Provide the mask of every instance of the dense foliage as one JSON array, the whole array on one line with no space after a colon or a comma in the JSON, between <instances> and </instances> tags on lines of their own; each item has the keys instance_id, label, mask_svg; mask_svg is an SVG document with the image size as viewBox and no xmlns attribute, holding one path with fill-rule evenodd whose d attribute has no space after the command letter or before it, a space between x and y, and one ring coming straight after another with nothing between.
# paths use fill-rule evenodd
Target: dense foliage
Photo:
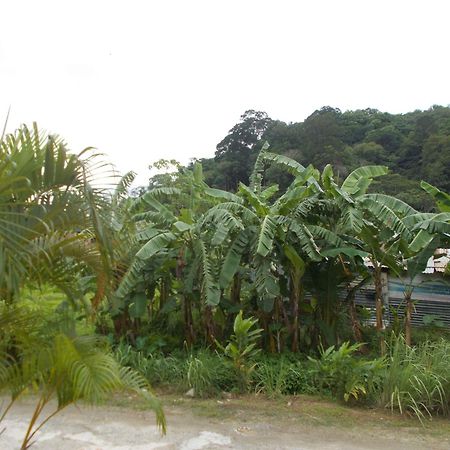
<instances>
[{"instance_id":1,"label":"dense foliage","mask_svg":"<svg viewBox=\"0 0 450 450\"><path fill-rule=\"evenodd\" d=\"M211 186L234 191L240 181L247 184L254 162L263 142L269 141L274 152L294 159L305 166L311 164L321 170L328 164L332 164L341 180L360 165L387 165L391 170L391 174L373 184L372 191L392 195L406 201L418 210L429 211L434 205L419 187L420 180L425 180L445 191L450 192L450 107L434 106L428 110L401 114L390 114L371 109L342 112L336 108L324 107L314 112L301 123L287 123L269 118L266 113L250 110L243 114L240 121L219 144L214 158L201 160L205 170L206 182ZM283 186L288 182L286 175L273 168L268 172L268 179Z\"/></svg>"},{"instance_id":2,"label":"dense foliage","mask_svg":"<svg viewBox=\"0 0 450 450\"><path fill-rule=\"evenodd\" d=\"M397 117L370 110L344 113L325 107L300 124L285 124L271 120L263 113L249 111L218 146L215 160L182 167L174 161L157 162L158 167L176 166L173 172L157 175L139 195L128 195L133 173L120 178L89 149L74 156L61 139L24 126L0 141L0 390L11 394L11 403L31 389L39 396L22 448L28 448L36 432L49 418L42 418L44 407L55 397L58 405L49 417L80 398L94 403L117 389L132 389L144 396L164 431L165 423L160 404L151 393L149 384L178 383L180 389L192 389L196 396L214 395L224 390L264 392L268 395L320 393L346 401L375 403L415 414L422 419L431 414L448 414L448 341L417 343L411 325L414 308L414 280L438 247L450 246L450 195L446 193L448 108L438 108ZM405 301L397 312L396 336L386 327L381 273L387 268L403 280ZM375 327L367 321L368 311L355 305L355 292L370 281L375 286ZM415 193L412 206L390 187L407 176ZM433 150L442 178L433 178L426 159ZM49 292L61 296L58 308L49 309ZM416 173L435 184L414 182L412 166ZM412 163L421 138L422 157ZM389 166L400 172L389 176ZM99 185L107 176L111 184ZM271 138L272 148L263 138Z\"/></svg>"},{"instance_id":3,"label":"dense foliage","mask_svg":"<svg viewBox=\"0 0 450 450\"><path fill-rule=\"evenodd\" d=\"M50 286L65 294L66 302L79 309L84 306L88 315L111 289L114 252L111 243L114 214L112 207L116 196L112 197L107 186L99 186L96 180L102 172L103 177L110 175L108 167L89 149L77 155L69 153L64 142L56 136L47 136L34 125L32 130L24 126L15 133L3 136L0 143L0 392L10 394L11 401L0 410L0 422L14 403L23 394L32 390L39 396L22 444L22 449L29 448L37 431L53 416L68 405L81 399L94 403L117 389L130 388L147 398L149 406L156 411L158 424L165 430L164 416L158 402L150 392L148 382L140 375L132 370L120 366L112 355L104 339L93 336L76 336L76 327L42 316L39 306L30 309L24 305L27 290ZM57 400L56 409L49 414L45 408L53 398ZM91 302L85 297L89 291L92 295Z\"/></svg>"},{"instance_id":4,"label":"dense foliage","mask_svg":"<svg viewBox=\"0 0 450 450\"><path fill-rule=\"evenodd\" d=\"M169 347L176 345L213 345L230 335L235 316L241 310L248 316L256 316L263 331L262 346L270 352L315 350L319 344L333 345L349 338L362 342L361 323L352 295L356 289L372 278L376 293L377 327L381 343L384 326L381 272L385 266L405 279L406 318L405 327L407 342L411 343L412 284L408 282L421 272L437 247L448 244L449 216L444 207L441 213L420 213L406 203L392 196L369 193L372 181L387 174L386 166L363 166L356 169L341 182L329 164L321 172L311 166L305 167L293 159L270 152L265 144L257 157L248 185L240 183L236 193L208 187L204 180L201 165L196 163L191 170L180 169L136 199L129 207L136 230L128 254L128 269L118 285L111 311L116 336L125 336L134 343L142 336L156 335ZM264 177L272 166L291 175L291 181L284 189ZM443 196L447 195L431 185L423 184L429 194Z\"/></svg>"},{"instance_id":5,"label":"dense foliage","mask_svg":"<svg viewBox=\"0 0 450 450\"><path fill-rule=\"evenodd\" d=\"M388 351L385 357L366 358L358 354L358 345L345 342L340 346L323 349L317 357L306 358L290 353L275 356L260 354L247 361L247 365L253 369L245 387L248 391L266 395L270 398L286 395L311 394L334 398L352 404L376 406L415 416L423 422L435 415L448 416L450 405L450 378L448 370L450 362L450 345L448 340L425 341L414 347L408 347L402 337L390 337ZM121 363L137 369L147 377L154 385L173 392L184 393L189 390L196 397L220 396L241 393L243 388L240 376L230 361L219 353L203 349L192 352L175 351L169 356L158 353L147 353L122 342L117 348L117 356Z\"/></svg>"}]
</instances>

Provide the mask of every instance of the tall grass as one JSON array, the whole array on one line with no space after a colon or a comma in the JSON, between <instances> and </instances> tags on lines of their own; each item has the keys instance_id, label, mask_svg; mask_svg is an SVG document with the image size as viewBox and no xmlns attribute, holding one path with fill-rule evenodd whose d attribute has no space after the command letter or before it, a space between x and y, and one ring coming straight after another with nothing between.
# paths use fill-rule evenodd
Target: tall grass
<instances>
[{"instance_id":1,"label":"tall grass","mask_svg":"<svg viewBox=\"0 0 450 450\"><path fill-rule=\"evenodd\" d=\"M299 358L290 358L283 355L269 356L262 357L257 360L256 368L253 375L253 386L256 393L262 393L271 398L275 398L284 395L311 394L319 393L314 381L314 370L309 360L299 360Z\"/></svg>"},{"instance_id":2,"label":"tall grass","mask_svg":"<svg viewBox=\"0 0 450 450\"><path fill-rule=\"evenodd\" d=\"M236 384L237 380L231 364L226 358L220 355L206 351L200 351L195 354L190 354L185 363L185 378L184 382L187 387L192 388L196 397L209 397L219 394L223 391L232 390Z\"/></svg>"},{"instance_id":3,"label":"tall grass","mask_svg":"<svg viewBox=\"0 0 450 450\"><path fill-rule=\"evenodd\" d=\"M201 350L189 353L184 352L171 356L166 356L159 353L145 355L142 351L135 350L131 345L121 343L117 347L115 353L117 359L123 364L131 367L142 373L152 385L168 388L178 392L185 392L192 388L195 397L209 397L214 396L225 390L233 390L237 383L235 374L230 363L225 357L207 350Z\"/></svg>"},{"instance_id":4,"label":"tall grass","mask_svg":"<svg viewBox=\"0 0 450 450\"><path fill-rule=\"evenodd\" d=\"M448 416L450 409L450 342L443 339L435 342L425 342L413 347L407 346L403 337L392 338L389 345L388 364L380 397L380 402L382 406L397 410L401 413L406 413L414 415L421 421L434 415Z\"/></svg>"}]
</instances>

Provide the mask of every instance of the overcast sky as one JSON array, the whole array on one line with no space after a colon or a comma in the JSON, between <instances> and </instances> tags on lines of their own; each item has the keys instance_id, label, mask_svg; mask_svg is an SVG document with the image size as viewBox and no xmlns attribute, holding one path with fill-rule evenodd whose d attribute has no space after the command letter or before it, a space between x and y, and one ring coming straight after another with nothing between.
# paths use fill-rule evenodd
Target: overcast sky
<instances>
[{"instance_id":1,"label":"overcast sky","mask_svg":"<svg viewBox=\"0 0 450 450\"><path fill-rule=\"evenodd\" d=\"M394 113L427 108L434 104L448 105L450 101L449 19L450 2L429 0L351 1L343 0L275 1L225 0L136 1L0 0L0 122L11 104L9 130L36 120L41 127L64 136L75 152L92 145L108 155L121 171L134 170L139 173L139 181L144 183L148 176L147 165L161 158L174 158L186 164L191 157L212 156L218 143L246 109L265 110L272 118L291 122L302 121L317 108L328 105L344 110L370 107Z\"/></svg>"}]
</instances>

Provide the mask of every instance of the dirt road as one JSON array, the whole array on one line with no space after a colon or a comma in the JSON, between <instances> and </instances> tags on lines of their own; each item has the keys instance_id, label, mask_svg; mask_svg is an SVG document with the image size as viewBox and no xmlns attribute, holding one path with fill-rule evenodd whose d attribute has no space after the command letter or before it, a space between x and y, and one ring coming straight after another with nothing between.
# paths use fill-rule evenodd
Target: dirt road
<instances>
[{"instance_id":1,"label":"dirt road","mask_svg":"<svg viewBox=\"0 0 450 450\"><path fill-rule=\"evenodd\" d=\"M380 426L360 427L357 422L343 426L321 422L315 410L312 420L303 420L301 413L283 414L263 414L251 407L251 399L233 409L228 408L225 414L217 413L209 409L207 414L200 413L209 407L199 403L195 408L186 405L168 404L165 408L169 430L165 437L161 437L156 427L152 413L114 406L69 408L53 419L43 428L31 450L127 450L174 449L187 450L210 449L244 449L355 450L360 449L383 450L397 449L402 450L450 450L450 434L434 435L420 432L415 423L412 429ZM6 450L17 449L32 410L32 403L27 401L16 406L2 425L5 430L0 436L0 448ZM217 402L219 407L225 402Z\"/></svg>"}]
</instances>

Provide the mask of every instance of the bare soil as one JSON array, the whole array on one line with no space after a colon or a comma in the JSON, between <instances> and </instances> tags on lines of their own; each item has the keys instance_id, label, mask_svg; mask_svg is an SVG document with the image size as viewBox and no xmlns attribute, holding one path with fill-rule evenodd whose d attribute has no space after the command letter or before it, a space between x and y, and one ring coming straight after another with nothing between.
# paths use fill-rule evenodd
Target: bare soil
<instances>
[{"instance_id":1,"label":"bare soil","mask_svg":"<svg viewBox=\"0 0 450 450\"><path fill-rule=\"evenodd\" d=\"M167 395L163 397L168 425L167 436L161 436L155 425L154 415L137 399L132 397L118 397L111 400L108 405L93 408L84 406L70 407L48 422L39 434L31 450L124 450L175 449L186 450L209 449L245 449L354 450L358 449L383 450L397 449L402 450L450 450L450 422L446 420L435 420L422 426L417 420L389 414L383 411L351 408L314 398L300 397L269 400L254 396L208 400L199 400ZM1 425L0 449L10 450L18 449L32 411L33 399L26 399L15 406Z\"/></svg>"}]
</instances>

